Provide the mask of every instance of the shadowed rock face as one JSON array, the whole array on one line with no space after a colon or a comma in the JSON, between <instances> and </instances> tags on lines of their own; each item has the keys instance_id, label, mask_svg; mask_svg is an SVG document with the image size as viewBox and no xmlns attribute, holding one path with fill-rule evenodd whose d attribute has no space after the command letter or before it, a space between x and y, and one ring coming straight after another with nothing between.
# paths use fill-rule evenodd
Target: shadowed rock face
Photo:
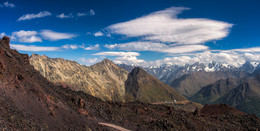
<instances>
[{"instance_id":1,"label":"shadowed rock face","mask_svg":"<svg viewBox=\"0 0 260 131\"><path fill-rule=\"evenodd\" d=\"M126 92L127 94L126 99L129 99L129 101L137 100L139 101L151 103L158 102L162 102L166 101L171 102L175 100L186 100L186 98L181 95L175 90L171 87L158 80L158 79L153 76L152 76L147 73L142 69L138 67L135 67L129 75L127 81L125 82Z\"/></svg>"},{"instance_id":2,"label":"shadowed rock face","mask_svg":"<svg viewBox=\"0 0 260 131\"><path fill-rule=\"evenodd\" d=\"M86 93L101 99L103 100L118 101L124 101L125 93L125 87L124 83L127 78L128 73L126 70L122 69L117 66L111 61L107 59L101 62L89 67L81 65L73 61L65 60L61 58L57 58L53 59L46 56L42 56L33 54L30 58L30 62L34 67L37 70L45 77L52 82L66 86L70 86L72 90L79 91L83 91Z\"/></svg>"}]
</instances>

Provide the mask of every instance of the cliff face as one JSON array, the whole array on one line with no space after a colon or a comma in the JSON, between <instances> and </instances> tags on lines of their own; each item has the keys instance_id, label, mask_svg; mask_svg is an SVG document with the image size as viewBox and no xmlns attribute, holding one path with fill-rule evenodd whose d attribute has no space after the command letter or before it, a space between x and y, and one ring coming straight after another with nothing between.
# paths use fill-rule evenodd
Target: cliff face
<instances>
[{"instance_id":1,"label":"cliff face","mask_svg":"<svg viewBox=\"0 0 260 131\"><path fill-rule=\"evenodd\" d=\"M58 58L53 59L46 56L42 56L33 54L30 58L30 62L34 67L37 70L45 77L52 82L63 85L63 86L67 86L71 87L74 91L83 91L86 93L101 99L103 100L118 101L124 101L125 92L125 88L124 83L127 78L128 73L126 70L122 69L117 66L111 61L106 59L101 62L89 67L81 65L75 62Z\"/></svg>"}]
</instances>

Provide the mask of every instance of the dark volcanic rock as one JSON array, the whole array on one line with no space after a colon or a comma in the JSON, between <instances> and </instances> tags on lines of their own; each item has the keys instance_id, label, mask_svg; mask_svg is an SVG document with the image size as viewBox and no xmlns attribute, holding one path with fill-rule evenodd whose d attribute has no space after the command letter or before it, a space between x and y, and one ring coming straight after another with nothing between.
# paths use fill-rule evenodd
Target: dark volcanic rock
<instances>
[{"instance_id":1,"label":"dark volcanic rock","mask_svg":"<svg viewBox=\"0 0 260 131\"><path fill-rule=\"evenodd\" d=\"M240 115L245 115L247 114L236 109L235 108L225 104L208 105L207 106L207 103L200 111L201 114L212 115L222 115L226 114L227 116L227 114Z\"/></svg>"}]
</instances>

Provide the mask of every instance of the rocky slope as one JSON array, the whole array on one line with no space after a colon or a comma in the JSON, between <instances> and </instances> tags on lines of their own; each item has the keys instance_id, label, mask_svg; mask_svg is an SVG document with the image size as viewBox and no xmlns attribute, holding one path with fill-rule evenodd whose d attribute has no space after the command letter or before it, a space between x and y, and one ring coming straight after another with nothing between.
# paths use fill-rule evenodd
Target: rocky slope
<instances>
[{"instance_id":1,"label":"rocky slope","mask_svg":"<svg viewBox=\"0 0 260 131\"><path fill-rule=\"evenodd\" d=\"M62 85L71 87L74 91L83 91L91 95L99 98L103 100L124 101L125 93L125 88L124 83L127 79L128 73L127 71L118 67L114 63L107 59L101 62L89 67L81 65L73 61L65 60L61 58L55 58L53 59L46 56L43 56L32 54L30 58L30 62L34 67L37 70L45 77L52 82L58 84L62 84Z\"/></svg>"},{"instance_id":2,"label":"rocky slope","mask_svg":"<svg viewBox=\"0 0 260 131\"><path fill-rule=\"evenodd\" d=\"M95 116L95 118L102 122L113 124L132 130L255 130L260 129L260 120L256 116L247 114L239 111L227 105L214 105L206 106L199 110L193 112L189 112L181 110L177 110L171 106L152 104L137 102L128 102L124 103L116 102L105 102L101 101L82 92L70 92L66 91L68 94L65 96L74 108L81 107L80 111L85 113L89 118ZM60 89L59 93L64 94L65 89ZM213 107L214 111L211 111Z\"/></svg>"},{"instance_id":3,"label":"rocky slope","mask_svg":"<svg viewBox=\"0 0 260 131\"><path fill-rule=\"evenodd\" d=\"M133 71L129 74L128 78L125 83L126 97L131 101L135 101L135 100L149 103L162 102L166 101L171 102L173 102L175 100L179 101L183 101L187 99L186 98L179 94L176 90L162 82L153 76L147 73L142 69L138 67L137 67L132 70Z\"/></svg>"},{"instance_id":4,"label":"rocky slope","mask_svg":"<svg viewBox=\"0 0 260 131\"><path fill-rule=\"evenodd\" d=\"M89 128L98 129L102 129L103 127L99 125L94 121L81 116L76 110L72 109L66 99L59 99L65 95L63 94L58 94L56 88L59 88L51 83L46 79L37 71L31 66L29 62L29 58L27 54L20 54L15 50L10 50L9 40L8 36L0 40L0 127L4 130L48 130L84 130Z\"/></svg>"}]
</instances>

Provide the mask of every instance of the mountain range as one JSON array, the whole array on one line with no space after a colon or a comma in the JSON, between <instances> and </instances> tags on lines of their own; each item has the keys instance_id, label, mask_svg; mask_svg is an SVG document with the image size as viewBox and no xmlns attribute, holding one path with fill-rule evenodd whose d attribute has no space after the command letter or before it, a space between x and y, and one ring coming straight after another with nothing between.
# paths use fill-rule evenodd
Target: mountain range
<instances>
[{"instance_id":1,"label":"mountain range","mask_svg":"<svg viewBox=\"0 0 260 131\"><path fill-rule=\"evenodd\" d=\"M155 76L162 81L168 84L190 100L196 102L203 104L211 104L224 103L232 106L245 112L253 114L257 114L258 117L260 117L260 108L256 105L259 105L260 95L260 85L258 79L260 74L259 70L260 65L257 63L252 63L248 62L244 63L241 67L234 67L227 64L221 64L214 61L206 66L202 63L195 63L191 65L187 64L183 66L171 65L163 65L159 67L150 67L144 68L147 72ZM132 66L118 65L123 68L128 67L125 69L131 69Z\"/></svg>"},{"instance_id":2,"label":"mountain range","mask_svg":"<svg viewBox=\"0 0 260 131\"><path fill-rule=\"evenodd\" d=\"M253 73L254 70L260 67L259 63L255 62L245 62L242 66L238 67L235 67L228 64L216 62L217 61L212 61L212 62L206 65L202 63L197 62L193 64L186 64L183 66L167 64L164 64L158 67L152 67L154 66L146 67L142 67L145 71L161 80L163 82L167 84L169 84L174 80L186 74L190 74L194 72L208 72L227 71L235 71L239 72ZM130 72L135 66L128 65L124 64L119 64L118 66Z\"/></svg>"},{"instance_id":3,"label":"mountain range","mask_svg":"<svg viewBox=\"0 0 260 131\"><path fill-rule=\"evenodd\" d=\"M72 90L79 91L83 91L88 94L96 97L101 99L105 101L118 101L125 102L138 100L138 101L151 103L158 102L163 102L165 101L172 102L175 100L182 101L187 99L174 89L167 85L162 82L155 77L147 73L142 69L137 67L133 69L130 73L127 71L119 67L110 60L106 59L99 63L95 64L91 66L86 66L78 64L78 63L60 58L50 58L46 56L43 56L32 54L30 58L30 62L34 67L37 70L45 77L49 80L59 85L65 85L71 87Z\"/></svg>"},{"instance_id":4,"label":"mountain range","mask_svg":"<svg viewBox=\"0 0 260 131\"><path fill-rule=\"evenodd\" d=\"M163 64L162 66L158 67L141 67L150 74L156 77L163 82L173 87L186 97L192 97L196 93L203 87L222 79L233 78L241 78L249 76L252 72L258 68L259 68L258 63L252 63L248 62L244 63L241 67L237 67L231 66L227 64L222 64L215 61L211 62L207 66L202 63L197 62L191 65L187 64L183 66L171 65ZM124 65L126 64L121 64L118 66L127 69L125 70L131 71L134 67L135 66Z\"/></svg>"},{"instance_id":5,"label":"mountain range","mask_svg":"<svg viewBox=\"0 0 260 131\"><path fill-rule=\"evenodd\" d=\"M208 129L217 130L256 130L260 129L260 121L256 116L247 114L237 110L227 105L206 105L201 110L197 110L190 112L174 109L174 106L162 104L152 104L135 101L131 102L123 102L103 101L82 91L73 91L74 87L69 87L69 85L57 85L52 83L44 77L30 64L28 55L19 53L15 50L10 49L9 41L9 37L3 37L0 41L0 128L4 130L115 130L119 129L142 130L204 130ZM141 76L148 77L152 77L139 68L135 68L133 72L129 73L133 76L128 77L130 83L134 82ZM145 80L144 83L138 84L131 90L138 93L137 89L141 89L149 81ZM157 79L152 79L155 84ZM185 99L181 95L179 99ZM257 81L260 78L256 75Z\"/></svg>"},{"instance_id":6,"label":"mountain range","mask_svg":"<svg viewBox=\"0 0 260 131\"><path fill-rule=\"evenodd\" d=\"M73 61L66 60L61 58L51 58L34 54L32 54L30 58L30 62L34 67L37 70L45 77L56 84L64 86L76 91L83 91L88 94L97 97L104 101L113 101L126 102L137 101L149 103L155 103L179 101L184 101L189 100L203 104L218 103L225 103L237 108L245 112L260 115L257 106L253 105L256 103L246 103L241 100L234 104L234 102L237 98L237 96L233 98L226 97L229 93L233 94L242 95L244 90L238 90L237 87L244 81L250 79L250 83L255 83L252 86L256 87L256 90L252 90L255 94L259 94L257 82L251 80L252 74L258 74L256 72L259 68L258 63L245 62L241 67L236 67L225 64L221 64L214 61L206 66L202 63L195 63L191 65L187 64L183 66L171 65L164 65L155 68L151 67L143 68L126 65L125 64L117 65L107 59L91 66L87 66L81 65ZM260 98L256 97L247 99L257 99L255 102ZM160 81L164 81L166 84Z\"/></svg>"}]
</instances>

